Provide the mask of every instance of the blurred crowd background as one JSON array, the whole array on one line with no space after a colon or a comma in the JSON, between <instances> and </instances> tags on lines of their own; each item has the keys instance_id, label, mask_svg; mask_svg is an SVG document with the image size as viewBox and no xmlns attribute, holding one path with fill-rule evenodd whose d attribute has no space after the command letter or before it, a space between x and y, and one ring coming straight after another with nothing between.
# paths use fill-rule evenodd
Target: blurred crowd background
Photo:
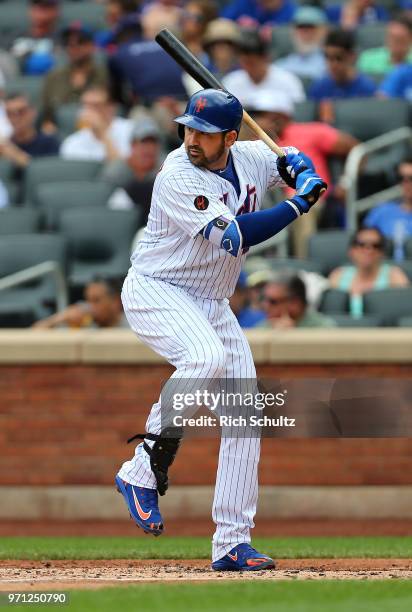
<instances>
[{"instance_id":1,"label":"blurred crowd background","mask_svg":"<svg viewBox=\"0 0 412 612\"><path fill-rule=\"evenodd\" d=\"M307 154L330 187L321 203L274 239L251 250L231 304L243 328L412 326L412 129L412 0L362 0L310 2L279 0L0 0L0 327L76 328L83 327L127 327L120 303L120 292L134 241L140 238L147 218L155 175L168 152L181 145L173 118L182 112L189 96L199 88L154 41L155 34L164 27L170 28L281 145L293 145ZM263 206L272 206L286 195L279 191L268 194ZM242 129L240 139L252 139L254 135Z\"/></svg>"}]
</instances>

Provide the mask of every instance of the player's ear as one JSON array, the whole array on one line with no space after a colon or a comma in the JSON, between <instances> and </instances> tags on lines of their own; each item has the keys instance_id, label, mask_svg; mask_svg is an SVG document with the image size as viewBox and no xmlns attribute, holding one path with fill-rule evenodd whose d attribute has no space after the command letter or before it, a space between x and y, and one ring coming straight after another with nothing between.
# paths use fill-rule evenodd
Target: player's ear
<instances>
[{"instance_id":1,"label":"player's ear","mask_svg":"<svg viewBox=\"0 0 412 612\"><path fill-rule=\"evenodd\" d=\"M229 130L225 135L225 145L228 147L232 146L235 142L237 140L238 134L236 130Z\"/></svg>"}]
</instances>

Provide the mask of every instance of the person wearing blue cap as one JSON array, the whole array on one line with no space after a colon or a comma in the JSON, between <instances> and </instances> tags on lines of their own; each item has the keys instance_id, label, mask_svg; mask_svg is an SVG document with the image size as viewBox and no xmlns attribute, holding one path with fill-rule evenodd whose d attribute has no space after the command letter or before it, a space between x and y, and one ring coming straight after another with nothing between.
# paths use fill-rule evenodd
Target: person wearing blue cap
<instances>
[{"instance_id":1,"label":"person wearing blue cap","mask_svg":"<svg viewBox=\"0 0 412 612\"><path fill-rule=\"evenodd\" d=\"M245 271L241 271L235 291L229 301L230 302L230 306L242 328L253 328L263 321L267 317L263 311L254 309L250 307L249 298L249 291L247 281L247 275Z\"/></svg>"}]
</instances>

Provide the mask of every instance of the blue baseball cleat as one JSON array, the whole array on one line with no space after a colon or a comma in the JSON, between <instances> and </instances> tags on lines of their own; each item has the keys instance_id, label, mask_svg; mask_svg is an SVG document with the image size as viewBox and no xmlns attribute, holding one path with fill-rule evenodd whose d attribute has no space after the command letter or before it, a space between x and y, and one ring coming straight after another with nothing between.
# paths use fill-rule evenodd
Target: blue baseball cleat
<instances>
[{"instance_id":1,"label":"blue baseball cleat","mask_svg":"<svg viewBox=\"0 0 412 612\"><path fill-rule=\"evenodd\" d=\"M158 495L157 490L136 486L126 482L117 475L115 478L117 489L123 496L127 504L130 516L139 527L143 529L145 533L149 533L159 537L163 532L163 520L158 507Z\"/></svg>"},{"instance_id":2,"label":"blue baseball cleat","mask_svg":"<svg viewBox=\"0 0 412 612\"><path fill-rule=\"evenodd\" d=\"M267 556L258 552L247 543L243 543L236 546L222 558L212 563L212 569L216 571L256 571L266 569L275 569L275 564L274 560Z\"/></svg>"}]
</instances>

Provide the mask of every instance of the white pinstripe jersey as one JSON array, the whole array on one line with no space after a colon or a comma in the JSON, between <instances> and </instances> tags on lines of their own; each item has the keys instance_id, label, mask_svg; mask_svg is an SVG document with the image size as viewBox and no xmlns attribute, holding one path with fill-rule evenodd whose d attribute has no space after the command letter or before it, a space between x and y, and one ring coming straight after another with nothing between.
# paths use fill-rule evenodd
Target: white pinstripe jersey
<instances>
[{"instance_id":1,"label":"white pinstripe jersey","mask_svg":"<svg viewBox=\"0 0 412 612\"><path fill-rule=\"evenodd\" d=\"M218 299L230 297L233 293L238 279L245 254L235 257L198 234L210 221L222 215L231 220L237 215L258 210L267 189L276 185L284 185L276 166L277 156L261 141L240 141L231 146L233 161L239 180L241 191L239 199L232 184L215 173L203 168L198 168L191 163L183 145L168 155L155 180L147 227L131 258L133 268L138 273L169 282L182 288L190 294L203 298ZM293 147L287 147L288 152L297 151Z\"/></svg>"}]
</instances>

